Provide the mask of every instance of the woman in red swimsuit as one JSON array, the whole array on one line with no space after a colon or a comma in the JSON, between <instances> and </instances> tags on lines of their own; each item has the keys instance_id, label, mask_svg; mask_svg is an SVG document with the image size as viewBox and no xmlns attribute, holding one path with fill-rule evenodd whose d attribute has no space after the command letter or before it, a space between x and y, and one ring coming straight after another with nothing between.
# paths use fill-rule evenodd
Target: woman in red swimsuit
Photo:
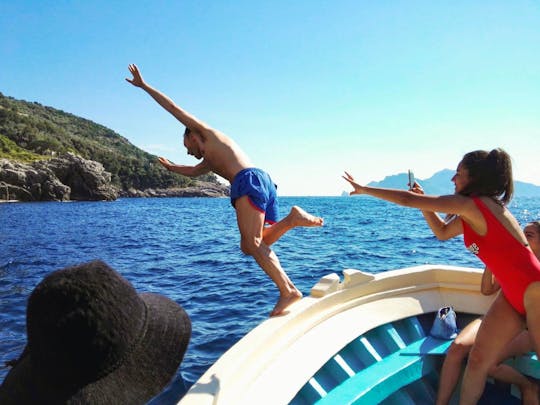
<instances>
[{"instance_id":1,"label":"woman in red swimsuit","mask_svg":"<svg viewBox=\"0 0 540 405\"><path fill-rule=\"evenodd\" d=\"M475 342L483 317L474 320L462 329L449 348L447 352L441 369L436 401L436 405L445 405L449 403L461 374L463 361L468 355ZM539 405L539 388L537 384L512 367L500 362L496 367L489 371L489 375L502 382L516 385L520 390L523 405ZM501 362L511 357L525 354L533 350L531 341L528 331L524 330L508 344L499 358ZM535 221L527 224L523 229L525 235L530 247L537 258L540 259L540 221ZM480 291L485 295L492 295L500 291L500 285L493 276L491 271L486 267L482 276Z\"/></svg>"},{"instance_id":2,"label":"woman in red swimsuit","mask_svg":"<svg viewBox=\"0 0 540 405\"><path fill-rule=\"evenodd\" d=\"M482 394L489 368L497 364L497 358L505 346L527 326L536 351L540 350L540 263L533 253L518 222L506 207L513 195L513 182L510 156L500 148L489 151L476 151L466 154L458 165L456 173L452 179L455 185L455 195L431 196L421 194L421 189L416 183L411 191L378 188L359 185L350 174L346 173L344 177L355 189L350 194L365 194L401 205L420 209L437 239L444 240L463 234L466 247L489 267L500 284L502 292L494 301L484 318L468 360L461 392L460 404L475 404ZM444 221L437 212L453 214L452 220Z\"/></svg>"}]
</instances>

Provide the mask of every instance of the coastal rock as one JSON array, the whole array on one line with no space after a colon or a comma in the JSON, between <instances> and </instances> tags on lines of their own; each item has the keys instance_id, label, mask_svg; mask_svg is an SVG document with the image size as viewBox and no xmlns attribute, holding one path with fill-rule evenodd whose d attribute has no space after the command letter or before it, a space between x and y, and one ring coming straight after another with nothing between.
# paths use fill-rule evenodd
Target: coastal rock
<instances>
[{"instance_id":1,"label":"coastal rock","mask_svg":"<svg viewBox=\"0 0 540 405\"><path fill-rule=\"evenodd\" d=\"M111 176L100 163L84 159L71 153L46 161L40 161L29 164L25 164L4 159L0 159L0 198L9 200L30 201L55 201L78 200L113 200L117 198L117 191L110 183Z\"/></svg>"},{"instance_id":2,"label":"coastal rock","mask_svg":"<svg viewBox=\"0 0 540 405\"><path fill-rule=\"evenodd\" d=\"M70 200L89 201L108 201L115 200L118 195L118 191L111 183L111 174L105 170L101 163L94 161L85 159L72 153L68 153L54 159L33 163L34 167L46 171L50 171L58 178L60 182L70 187L71 191L70 196Z\"/></svg>"},{"instance_id":3,"label":"coastal rock","mask_svg":"<svg viewBox=\"0 0 540 405\"><path fill-rule=\"evenodd\" d=\"M6 159L0 159L0 195L2 199L8 200L31 201L60 201L69 200L70 192L70 187L63 184L49 169L38 170L29 165L17 162L13 162Z\"/></svg>"}]
</instances>

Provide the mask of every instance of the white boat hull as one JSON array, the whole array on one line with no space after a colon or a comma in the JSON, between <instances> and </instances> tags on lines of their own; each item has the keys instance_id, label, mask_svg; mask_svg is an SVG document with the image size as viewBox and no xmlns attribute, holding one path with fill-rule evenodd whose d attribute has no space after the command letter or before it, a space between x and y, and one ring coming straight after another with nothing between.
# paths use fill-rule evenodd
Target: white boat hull
<instances>
[{"instance_id":1,"label":"white boat hull","mask_svg":"<svg viewBox=\"0 0 540 405\"><path fill-rule=\"evenodd\" d=\"M288 404L317 370L342 348L358 336L383 324L413 316L437 311L441 306L452 305L456 311L480 315L486 312L493 298L481 295L479 291L482 271L478 269L439 265L425 265L376 274L371 274L349 269L344 271L343 281L335 273L325 277L313 287L311 295L294 304L287 315L268 319L255 328L223 355L190 389L181 401L180 405L231 404Z\"/></svg>"}]
</instances>

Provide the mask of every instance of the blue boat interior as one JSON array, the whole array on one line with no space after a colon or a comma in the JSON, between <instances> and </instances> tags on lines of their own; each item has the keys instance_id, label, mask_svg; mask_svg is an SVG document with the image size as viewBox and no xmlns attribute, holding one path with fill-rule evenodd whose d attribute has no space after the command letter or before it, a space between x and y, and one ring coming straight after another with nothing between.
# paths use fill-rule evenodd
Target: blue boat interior
<instances>
[{"instance_id":1,"label":"blue boat interior","mask_svg":"<svg viewBox=\"0 0 540 405\"><path fill-rule=\"evenodd\" d=\"M452 341L436 339L428 335L436 313L427 313L382 325L354 339L328 360L299 391L290 403L292 405L368 404L401 405L418 405L435 403L440 371L446 352ZM489 379L480 404L503 404L508 405L521 404L518 388ZM540 378L540 365L534 353L507 361L531 378ZM478 315L458 313L458 326L461 329Z\"/></svg>"}]
</instances>

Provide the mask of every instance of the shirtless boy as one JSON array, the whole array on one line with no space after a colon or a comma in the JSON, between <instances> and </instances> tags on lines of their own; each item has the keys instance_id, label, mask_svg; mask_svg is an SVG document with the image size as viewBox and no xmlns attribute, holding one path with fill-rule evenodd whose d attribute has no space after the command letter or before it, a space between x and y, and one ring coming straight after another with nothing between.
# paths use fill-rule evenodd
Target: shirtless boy
<instances>
[{"instance_id":1,"label":"shirtless boy","mask_svg":"<svg viewBox=\"0 0 540 405\"><path fill-rule=\"evenodd\" d=\"M309 227L322 226L323 219L309 214L297 206L293 207L288 215L278 222L276 187L267 173L254 167L238 145L229 137L210 127L175 104L170 98L147 84L143 79L136 65L132 64L128 68L134 78L126 80L131 84L144 90L161 106L170 113L185 126L184 143L188 154L203 160L195 166L177 165L162 157L158 160L167 170L187 176L193 177L212 172L231 182L231 202L236 211L238 227L241 235L241 248L244 253L253 257L279 289L279 298L270 316L284 314L287 308L303 296L283 270L277 257L270 247L275 242L284 234L293 228L300 226Z\"/></svg>"}]
</instances>

